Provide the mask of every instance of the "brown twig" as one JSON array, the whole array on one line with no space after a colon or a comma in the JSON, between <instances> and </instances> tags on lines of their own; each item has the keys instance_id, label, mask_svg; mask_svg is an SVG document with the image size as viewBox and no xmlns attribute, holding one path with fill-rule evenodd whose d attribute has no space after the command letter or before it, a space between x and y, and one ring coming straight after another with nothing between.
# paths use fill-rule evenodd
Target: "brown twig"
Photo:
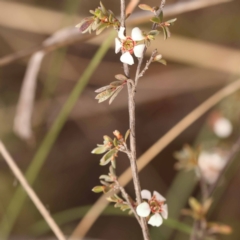
<instances>
[{"instance_id":1,"label":"brown twig","mask_svg":"<svg viewBox=\"0 0 240 240\"><path fill-rule=\"evenodd\" d=\"M145 53L147 49L147 46L144 47L146 48L144 48L142 57L138 59L138 64L136 73L135 78L135 87L137 86L139 78L143 76L143 74L141 75L140 73L144 57ZM165 4L166 0L161 0L160 2L159 9L153 13L157 16L159 16L162 11ZM152 30L155 30L157 28L157 24L155 23L153 23L152 26ZM150 62L149 63L147 67L149 67L152 61ZM141 73L145 73L145 72L147 69L146 70L141 72ZM155 49L154 52L156 51ZM153 57L153 52L152 55Z\"/></svg>"},{"instance_id":2,"label":"brown twig","mask_svg":"<svg viewBox=\"0 0 240 240\"><path fill-rule=\"evenodd\" d=\"M154 58L158 52L157 53L157 49L155 49L152 53L150 58L147 62L144 68L138 75L138 80L140 77L144 77L143 76L148 69L151 63L153 62Z\"/></svg>"},{"instance_id":3,"label":"brown twig","mask_svg":"<svg viewBox=\"0 0 240 240\"><path fill-rule=\"evenodd\" d=\"M128 89L128 101L129 117L130 139L130 150L131 152L130 163L132 174L137 203L139 204L142 202L141 193L141 189L137 166L136 161L136 146L135 125L135 98L134 100L135 94L135 86L137 85L131 86L130 82L127 83ZM150 239L149 235L149 231L146 220L145 218L140 218L141 223L141 227L144 239L144 240L148 240ZM126 8L125 4L125 0L120 0L121 8L121 27L125 27ZM130 78L129 73L130 75L129 67L127 64L123 64L124 72L127 77Z\"/></svg>"},{"instance_id":4,"label":"brown twig","mask_svg":"<svg viewBox=\"0 0 240 240\"><path fill-rule=\"evenodd\" d=\"M139 224L141 227L141 222L140 218L137 213L136 210L132 204L128 195L124 188L122 187L118 181L119 180L115 180L115 184L116 183L118 188L127 202L128 205L133 213Z\"/></svg>"},{"instance_id":5,"label":"brown twig","mask_svg":"<svg viewBox=\"0 0 240 240\"><path fill-rule=\"evenodd\" d=\"M234 82L224 87L192 111L180 121L175 125L163 136L156 142L143 154L139 158L137 162L139 171L143 169L164 149L177 137L192 124L204 114L214 106L226 97L232 94L240 89L240 78ZM78 226L76 230L79 234L78 235L82 237L86 234L108 204L106 200L106 195L102 195L96 202L84 217ZM123 172L119 179L120 184L124 187L130 182L132 178L131 169L129 168Z\"/></svg>"},{"instance_id":6,"label":"brown twig","mask_svg":"<svg viewBox=\"0 0 240 240\"><path fill-rule=\"evenodd\" d=\"M59 240L64 240L66 239L64 235L47 210L36 194L28 183L24 176L20 170L17 166L2 142L0 141L0 152L6 162L14 174L15 176L21 184L24 189L36 207L42 215L45 220L56 236Z\"/></svg>"},{"instance_id":7,"label":"brown twig","mask_svg":"<svg viewBox=\"0 0 240 240\"><path fill-rule=\"evenodd\" d=\"M25 49L6 56L0 58L0 66L7 65L19 60L30 56L36 52L41 51L50 52L62 47L78 42L83 42L96 36L92 35L84 35L80 34L76 34L76 29L72 28L72 34L70 31L68 38L63 40L60 42L51 44L47 46L43 44L39 46L28 49ZM207 7L214 5L229 2L232 0L198 0L200 1L188 2L182 2L170 5L165 8L165 16L175 15ZM142 13L134 13L128 21L129 25L134 25L142 23L150 19L148 18L152 16L147 12Z\"/></svg>"}]
</instances>

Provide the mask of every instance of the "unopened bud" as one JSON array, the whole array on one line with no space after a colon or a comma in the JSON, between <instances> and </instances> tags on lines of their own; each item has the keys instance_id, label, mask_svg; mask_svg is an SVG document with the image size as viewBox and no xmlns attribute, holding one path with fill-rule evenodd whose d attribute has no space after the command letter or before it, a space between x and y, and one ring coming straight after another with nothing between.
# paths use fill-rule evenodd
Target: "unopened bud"
<instances>
[{"instance_id":1,"label":"unopened bud","mask_svg":"<svg viewBox=\"0 0 240 240\"><path fill-rule=\"evenodd\" d=\"M93 192L98 193L105 191L104 190L104 186L95 186L92 190Z\"/></svg>"},{"instance_id":2,"label":"unopened bud","mask_svg":"<svg viewBox=\"0 0 240 240\"><path fill-rule=\"evenodd\" d=\"M115 130L113 133L115 137L119 140L123 138L123 137L118 130Z\"/></svg>"}]
</instances>

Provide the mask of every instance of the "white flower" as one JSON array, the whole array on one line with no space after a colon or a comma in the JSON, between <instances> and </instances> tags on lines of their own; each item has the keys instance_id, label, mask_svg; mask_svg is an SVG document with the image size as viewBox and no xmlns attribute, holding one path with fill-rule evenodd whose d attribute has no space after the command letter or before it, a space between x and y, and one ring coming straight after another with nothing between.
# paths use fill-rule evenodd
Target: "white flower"
<instances>
[{"instance_id":1,"label":"white flower","mask_svg":"<svg viewBox=\"0 0 240 240\"><path fill-rule=\"evenodd\" d=\"M115 51L116 55L122 48L123 53L120 59L121 62L126 63L130 65L134 64L134 60L131 54L133 54L133 52L136 57L140 58L142 57L145 46L144 42L139 44L137 43L144 40L144 37L141 30L137 27L133 28L131 33L131 37L127 36L124 35L125 28L124 27L120 27L120 29L118 33L118 38L115 38Z\"/></svg>"},{"instance_id":2,"label":"white flower","mask_svg":"<svg viewBox=\"0 0 240 240\"><path fill-rule=\"evenodd\" d=\"M210 153L212 152L208 152L202 151L204 152L201 152L198 159L198 163L201 171L204 178L208 184L214 184L216 181L221 171L224 167L226 164L226 159L225 159L217 153L216 152Z\"/></svg>"},{"instance_id":3,"label":"white flower","mask_svg":"<svg viewBox=\"0 0 240 240\"><path fill-rule=\"evenodd\" d=\"M214 133L220 138L226 138L230 136L232 132L233 128L231 122L227 119L223 117L218 118L214 123L213 128Z\"/></svg>"},{"instance_id":4,"label":"white flower","mask_svg":"<svg viewBox=\"0 0 240 240\"><path fill-rule=\"evenodd\" d=\"M163 218L167 220L168 214L167 204L164 203L166 200L162 195L155 191L154 190L153 195L152 197L150 191L146 190L142 190L141 193L142 198L148 200L148 202L144 202L138 205L136 209L137 214L142 217L148 217L152 212L152 214L148 222L150 225L159 227L162 223L163 222Z\"/></svg>"}]
</instances>

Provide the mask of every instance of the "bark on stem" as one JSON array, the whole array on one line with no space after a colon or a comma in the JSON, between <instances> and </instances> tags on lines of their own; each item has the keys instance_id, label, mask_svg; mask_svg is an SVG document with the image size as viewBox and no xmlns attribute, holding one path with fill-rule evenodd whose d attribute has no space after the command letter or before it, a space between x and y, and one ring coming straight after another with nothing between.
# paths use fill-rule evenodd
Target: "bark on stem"
<instances>
[{"instance_id":1,"label":"bark on stem","mask_svg":"<svg viewBox=\"0 0 240 240\"><path fill-rule=\"evenodd\" d=\"M137 202L139 205L142 201L141 194L141 189L137 166L136 161L136 147L135 126L135 88L134 90L130 83L128 83L128 100L129 116L130 136L130 148L131 154L130 159L130 163L132 175L134 186L136 197ZM144 240L150 240L149 231L146 220L145 218L141 218L141 222L143 237L144 235Z\"/></svg>"},{"instance_id":2,"label":"bark on stem","mask_svg":"<svg viewBox=\"0 0 240 240\"><path fill-rule=\"evenodd\" d=\"M131 167L134 186L137 202L139 205L142 201L141 194L141 189L138 172L136 161L136 147L135 126L135 98L134 100L135 94L135 85L131 86L130 82L128 82L128 100L129 116L130 138L130 149L131 153L130 160L130 165ZM145 240L150 240L149 233L149 231L146 220L145 218L140 218L141 220L141 226L144 239ZM125 0L120 0L121 6L121 26L125 28ZM129 67L127 64L123 64L124 70L125 75L129 78L130 78L129 73Z\"/></svg>"}]
</instances>

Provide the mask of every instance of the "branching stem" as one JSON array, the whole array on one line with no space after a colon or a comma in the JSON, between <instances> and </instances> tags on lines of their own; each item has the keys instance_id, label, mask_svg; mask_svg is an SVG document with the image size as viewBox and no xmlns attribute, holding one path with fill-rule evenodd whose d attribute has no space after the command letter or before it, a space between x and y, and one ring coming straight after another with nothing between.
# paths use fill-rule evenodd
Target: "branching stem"
<instances>
[{"instance_id":1,"label":"branching stem","mask_svg":"<svg viewBox=\"0 0 240 240\"><path fill-rule=\"evenodd\" d=\"M132 201L131 203L130 198L125 190L120 184L117 179L116 181L115 179L115 182L118 188L122 194L125 199L127 203L134 215L141 227L141 222L140 218L137 213L136 210L132 204Z\"/></svg>"},{"instance_id":2,"label":"branching stem","mask_svg":"<svg viewBox=\"0 0 240 240\"><path fill-rule=\"evenodd\" d=\"M136 146L135 125L135 92L136 82L135 82L133 87L129 80L127 84L128 88L128 101L129 115L130 137L130 149L131 153L130 158L130 163L132 174L135 192L136 196L137 204L139 204L142 202L141 193L141 188L139 178L137 165L136 160ZM149 231L146 220L145 218L140 218L142 231L144 239L145 240L150 240L149 233ZM125 0L120 0L121 6L121 26L125 28ZM124 70L125 75L129 78L130 78L129 73L130 75L129 67L127 64L123 64Z\"/></svg>"}]
</instances>

